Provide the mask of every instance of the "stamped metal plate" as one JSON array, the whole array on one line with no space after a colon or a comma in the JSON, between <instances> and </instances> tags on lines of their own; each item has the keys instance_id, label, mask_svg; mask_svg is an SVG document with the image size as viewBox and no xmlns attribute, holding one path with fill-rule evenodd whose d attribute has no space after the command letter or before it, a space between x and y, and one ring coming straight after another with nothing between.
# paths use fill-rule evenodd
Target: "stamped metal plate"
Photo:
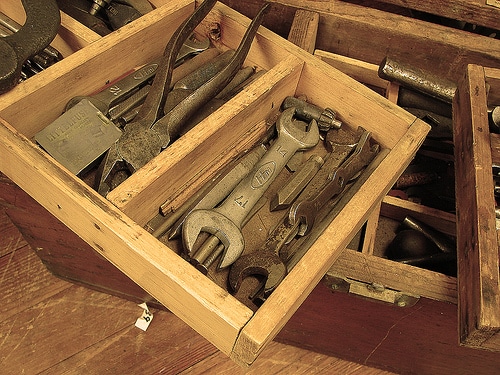
<instances>
[{"instance_id":1,"label":"stamped metal plate","mask_svg":"<svg viewBox=\"0 0 500 375\"><path fill-rule=\"evenodd\" d=\"M35 135L34 139L42 147L55 159L76 175L84 171L89 167L104 153L108 150L111 146L121 135L121 131L94 106L86 99L84 99L62 115L44 129Z\"/></svg>"}]
</instances>

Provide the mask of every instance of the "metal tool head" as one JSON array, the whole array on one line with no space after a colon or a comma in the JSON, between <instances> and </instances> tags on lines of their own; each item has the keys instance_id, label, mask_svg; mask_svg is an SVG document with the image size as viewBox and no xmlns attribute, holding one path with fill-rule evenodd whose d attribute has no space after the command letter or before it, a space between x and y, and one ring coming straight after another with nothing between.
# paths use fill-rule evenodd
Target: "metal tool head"
<instances>
[{"instance_id":1,"label":"metal tool head","mask_svg":"<svg viewBox=\"0 0 500 375\"><path fill-rule=\"evenodd\" d=\"M318 143L319 137L319 129L316 120L312 119L308 124L302 121L294 119L296 111L295 107L290 107L292 108L285 109L278 118L276 122L276 127L278 134L286 133L296 140L300 145L299 150L303 150L312 148Z\"/></svg>"},{"instance_id":2,"label":"metal tool head","mask_svg":"<svg viewBox=\"0 0 500 375\"><path fill-rule=\"evenodd\" d=\"M264 300L279 284L285 277L287 273L287 268L279 256L272 252L266 251L255 251L239 258L231 267L228 277L228 283L231 289L235 292L239 290L244 279L250 276L260 276L264 279L260 281L259 285L249 297L252 300L257 297Z\"/></svg>"},{"instance_id":3,"label":"metal tool head","mask_svg":"<svg viewBox=\"0 0 500 375\"><path fill-rule=\"evenodd\" d=\"M55 0L22 0L26 16L26 22L19 30L11 35L0 38L0 94L11 89L19 82L22 66L28 58L38 53L48 46L57 34L61 21L59 9Z\"/></svg>"},{"instance_id":4,"label":"metal tool head","mask_svg":"<svg viewBox=\"0 0 500 375\"><path fill-rule=\"evenodd\" d=\"M97 174L98 178L97 189L101 194L107 194L112 188L110 181L117 170L129 175L133 173L161 152L163 142L159 138L158 132L151 127L163 116L163 108L170 87L175 60L184 42L215 5L216 0L205 0L176 30L167 44L149 92L134 121L125 126L123 134L111 149L103 160Z\"/></svg>"},{"instance_id":5,"label":"metal tool head","mask_svg":"<svg viewBox=\"0 0 500 375\"><path fill-rule=\"evenodd\" d=\"M223 269L235 262L243 252L244 248L244 239L240 228L236 225L227 217L214 210L202 210L193 210L186 218L182 230L183 241L186 252L190 254L193 250L194 245L200 232L207 232L217 237L224 246L224 250L218 268Z\"/></svg>"},{"instance_id":6,"label":"metal tool head","mask_svg":"<svg viewBox=\"0 0 500 375\"><path fill-rule=\"evenodd\" d=\"M208 37L205 37L201 39L197 38L193 32L189 37L184 43L179 52L177 56L176 65L181 64L185 59L202 52L210 47L210 41Z\"/></svg>"}]
</instances>

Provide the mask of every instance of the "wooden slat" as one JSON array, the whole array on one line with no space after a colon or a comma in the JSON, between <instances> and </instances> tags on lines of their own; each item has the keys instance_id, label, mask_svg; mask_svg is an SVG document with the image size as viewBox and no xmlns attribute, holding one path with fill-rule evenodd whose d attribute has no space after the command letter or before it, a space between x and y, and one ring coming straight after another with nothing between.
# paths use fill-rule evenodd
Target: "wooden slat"
<instances>
[{"instance_id":1,"label":"wooden slat","mask_svg":"<svg viewBox=\"0 0 500 375\"><path fill-rule=\"evenodd\" d=\"M490 168L492 161L489 130L486 109L487 104L484 68L471 64L459 85L453 106L456 179L458 265L460 337L462 343L473 346L480 346L500 331L500 289L499 256L495 214L495 201L493 193L493 181Z\"/></svg>"},{"instance_id":2,"label":"wooden slat","mask_svg":"<svg viewBox=\"0 0 500 375\"><path fill-rule=\"evenodd\" d=\"M488 5L486 0L453 0L452 3L448 2L435 1L431 0L379 0L379 2L391 4L432 14L449 18L455 20L465 21L473 25L483 26L498 30L500 27L500 8Z\"/></svg>"},{"instance_id":3,"label":"wooden slat","mask_svg":"<svg viewBox=\"0 0 500 375\"><path fill-rule=\"evenodd\" d=\"M303 49L310 53L313 53L315 48L319 19L319 13L313 12L298 9L300 10L296 11L288 37L288 40Z\"/></svg>"}]
</instances>

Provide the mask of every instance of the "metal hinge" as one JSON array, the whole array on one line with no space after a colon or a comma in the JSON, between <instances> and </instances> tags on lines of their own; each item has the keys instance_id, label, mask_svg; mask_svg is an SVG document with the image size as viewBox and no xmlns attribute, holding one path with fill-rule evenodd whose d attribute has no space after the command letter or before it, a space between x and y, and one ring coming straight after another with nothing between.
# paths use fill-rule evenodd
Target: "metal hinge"
<instances>
[{"instance_id":1,"label":"metal hinge","mask_svg":"<svg viewBox=\"0 0 500 375\"><path fill-rule=\"evenodd\" d=\"M368 283L344 277L331 276L330 274L325 276L325 282L328 287L333 290L349 293L363 297L368 298L387 303L393 304L399 307L410 307L416 304L420 297L420 296L395 290L378 283Z\"/></svg>"}]
</instances>

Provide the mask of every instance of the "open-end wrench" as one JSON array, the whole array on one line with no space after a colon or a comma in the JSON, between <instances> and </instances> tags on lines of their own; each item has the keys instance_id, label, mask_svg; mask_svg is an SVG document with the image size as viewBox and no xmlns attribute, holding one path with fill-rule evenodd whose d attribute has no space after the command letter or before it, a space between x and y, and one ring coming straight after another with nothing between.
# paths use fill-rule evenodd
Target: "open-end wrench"
<instances>
[{"instance_id":1,"label":"open-end wrench","mask_svg":"<svg viewBox=\"0 0 500 375\"><path fill-rule=\"evenodd\" d=\"M98 190L102 195L106 195L112 187L114 174L119 171L132 174L160 153L179 133L186 120L199 108L213 97L228 84L240 68L249 50L258 28L269 6L264 6L252 22L229 64L215 76L182 101L170 111L162 117L166 98L168 93L166 89L170 84L174 60L183 42L187 38L215 4L215 0L205 0L193 14L174 34L168 44L149 93L137 116L134 121L126 125L123 133L119 140L111 147L104 159L98 171Z\"/></svg>"},{"instance_id":2,"label":"open-end wrench","mask_svg":"<svg viewBox=\"0 0 500 375\"><path fill-rule=\"evenodd\" d=\"M0 38L0 93L3 93L13 88L19 81L23 65L28 58L37 54L50 44L57 34L60 24L60 14L58 6L54 0L22 0L26 16L26 20L23 26L16 32L11 35Z\"/></svg>"},{"instance_id":3,"label":"open-end wrench","mask_svg":"<svg viewBox=\"0 0 500 375\"><path fill-rule=\"evenodd\" d=\"M88 96L76 96L69 100L65 107L65 111L69 110L83 99L87 99L105 115L107 115L111 107L121 100L129 95L153 77L156 73L159 63L155 61L144 66L121 79L96 94Z\"/></svg>"},{"instance_id":4,"label":"open-end wrench","mask_svg":"<svg viewBox=\"0 0 500 375\"><path fill-rule=\"evenodd\" d=\"M198 39L195 34L191 34L191 35L184 43L179 51L175 64L177 66L184 62L188 58L198 54L204 51L210 47L210 40L206 37L202 39Z\"/></svg>"},{"instance_id":5,"label":"open-end wrench","mask_svg":"<svg viewBox=\"0 0 500 375\"><path fill-rule=\"evenodd\" d=\"M316 196L312 199L298 201L293 203L289 210L288 221L291 226L300 225L299 235L305 235L310 232L318 212L328 201L341 192L345 187L348 181L352 179L363 168L371 162L378 152L380 146L376 144L372 146L370 143L371 133L367 131L364 131L355 149L341 165L330 173L327 183L323 187Z\"/></svg>"},{"instance_id":6,"label":"open-end wrench","mask_svg":"<svg viewBox=\"0 0 500 375\"><path fill-rule=\"evenodd\" d=\"M231 267L228 277L228 284L233 291L237 292L244 278L253 275L258 275L262 277L258 287L249 297L253 300L264 300L277 286L283 280L287 273L287 268L279 254L282 247L293 237L297 234L303 236L309 233L315 220L318 210L322 207L331 199L342 191L348 181L371 161L378 151L378 144L372 147L369 143L370 133L364 130L353 152L345 160L346 152L352 145L350 133L345 132L342 146L336 151L336 155L328 159L329 163L325 163L325 169L318 176L317 180L321 181L327 179L326 183L321 183L322 188L318 189L315 182L300 195L296 203L291 206L284 221L275 228L272 234L265 243L262 249L241 256ZM342 163L332 170L330 165ZM301 224L305 228L298 228Z\"/></svg>"},{"instance_id":7,"label":"open-end wrench","mask_svg":"<svg viewBox=\"0 0 500 375\"><path fill-rule=\"evenodd\" d=\"M311 121L308 131L301 130L294 120L295 108L289 108L282 113L276 123L278 137L254 168L235 188L222 204L213 210L195 210L186 217L182 232L184 245L188 252L192 250L195 242L200 232L207 232L217 237L225 248L218 268L222 269L230 265L240 256L244 249L244 240L241 231L242 222L281 170L296 151L314 147L319 142L319 131L316 121Z\"/></svg>"}]
</instances>

